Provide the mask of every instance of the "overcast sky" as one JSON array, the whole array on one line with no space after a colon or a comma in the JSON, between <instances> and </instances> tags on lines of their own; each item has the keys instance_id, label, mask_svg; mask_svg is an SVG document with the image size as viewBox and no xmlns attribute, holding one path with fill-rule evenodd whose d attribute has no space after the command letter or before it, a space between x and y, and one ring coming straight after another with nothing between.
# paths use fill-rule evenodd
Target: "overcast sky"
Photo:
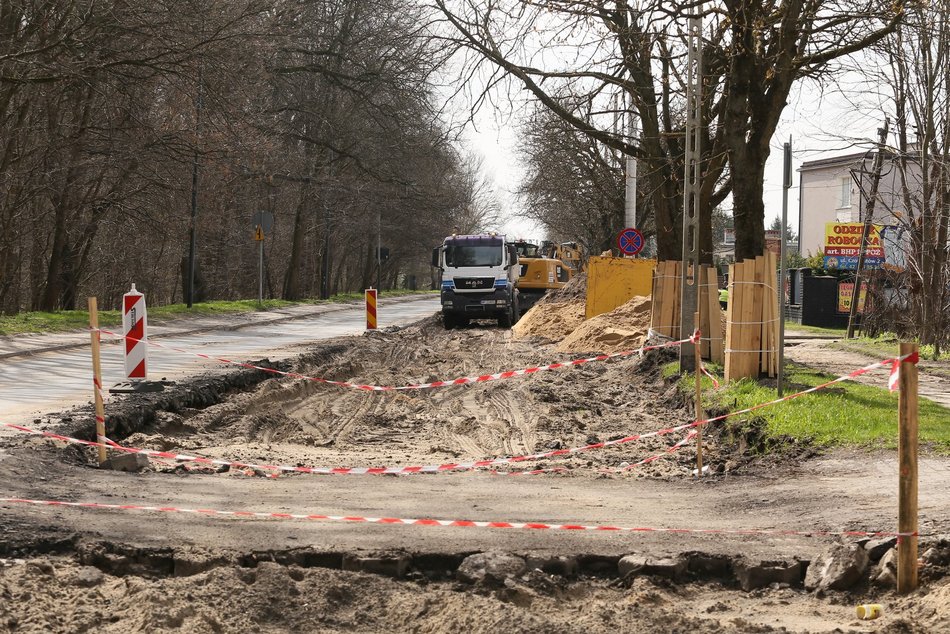
<instances>
[{"instance_id":1,"label":"overcast sky","mask_svg":"<svg viewBox=\"0 0 950 634\"><path fill-rule=\"evenodd\" d=\"M793 153L793 169L797 170L803 162L868 149L883 122L883 116L879 111L863 116L840 94L827 94L823 97L814 85L800 83L792 92L781 122L771 144L772 150L767 164L765 185L766 227L782 214L782 146L792 135ZM504 209L509 212L508 221L499 229L514 236L539 239L544 237L542 229L533 223L513 216L519 208L515 193L524 175L524 169L517 156L518 122L506 112L498 115L486 109L477 118L478 132L471 125L464 136L467 147L483 157L486 174L495 185L496 193ZM798 233L798 173L793 171L793 186L789 191L788 217L790 226ZM848 86L868 100L875 91L862 90L859 82ZM723 206L730 211L731 201L726 201ZM866 102L862 109L869 109Z\"/></svg>"}]
</instances>

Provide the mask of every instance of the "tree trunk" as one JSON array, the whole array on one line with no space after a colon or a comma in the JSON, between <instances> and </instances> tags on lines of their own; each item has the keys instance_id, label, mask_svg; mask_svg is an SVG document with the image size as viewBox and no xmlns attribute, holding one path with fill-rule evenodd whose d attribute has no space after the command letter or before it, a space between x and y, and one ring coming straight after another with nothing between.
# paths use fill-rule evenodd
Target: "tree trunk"
<instances>
[{"instance_id":1,"label":"tree trunk","mask_svg":"<svg viewBox=\"0 0 950 634\"><path fill-rule=\"evenodd\" d=\"M733 152L730 156L730 162L734 173L743 175L739 177L733 177L732 193L734 210L733 214L736 240L735 251L735 261L757 257L764 254L765 247L764 234L764 214L763 188L765 165L765 158L750 158L747 152L740 158Z\"/></svg>"},{"instance_id":2,"label":"tree trunk","mask_svg":"<svg viewBox=\"0 0 950 634\"><path fill-rule=\"evenodd\" d=\"M282 295L282 299L293 301L301 299L299 273L301 269L304 244L304 215L307 208L309 185L302 185L300 196L296 210L290 252L287 263Z\"/></svg>"},{"instance_id":3,"label":"tree trunk","mask_svg":"<svg viewBox=\"0 0 950 634\"><path fill-rule=\"evenodd\" d=\"M82 151L90 118L93 94L93 84L91 79L85 91L77 91L73 108L79 112L76 133L72 136L69 156L65 162L66 174L59 189L53 200L54 215L53 238L43 291L37 310L52 312L60 308L60 300L62 292L64 257L67 244L69 205L80 174L79 158Z\"/></svg>"}]
</instances>

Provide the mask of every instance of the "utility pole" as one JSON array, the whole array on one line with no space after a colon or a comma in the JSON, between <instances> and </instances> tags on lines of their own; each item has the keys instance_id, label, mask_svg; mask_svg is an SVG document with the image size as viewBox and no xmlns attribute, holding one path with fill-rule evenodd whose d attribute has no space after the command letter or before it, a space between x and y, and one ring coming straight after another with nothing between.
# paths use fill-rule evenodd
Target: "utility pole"
<instances>
[{"instance_id":1,"label":"utility pole","mask_svg":"<svg viewBox=\"0 0 950 634\"><path fill-rule=\"evenodd\" d=\"M879 135L878 149L875 156L872 170L870 190L868 194L858 260L854 278L854 287L852 294L846 338L850 339L854 337L857 309L860 299L861 277L864 265L869 234L883 166L884 145L887 137L889 126L889 117L885 117L884 127L878 129Z\"/></svg>"},{"instance_id":2,"label":"utility pole","mask_svg":"<svg viewBox=\"0 0 950 634\"><path fill-rule=\"evenodd\" d=\"M702 3L698 3L688 21L687 102L687 115L685 139L684 199L683 212L683 251L681 276L680 339L692 334L699 324L694 322L694 313L700 312L699 293L701 277L699 267L699 214L701 179L701 159L702 95ZM680 372L696 371L693 344L687 343L680 346ZM692 277L688 276L692 265Z\"/></svg>"},{"instance_id":3,"label":"utility pole","mask_svg":"<svg viewBox=\"0 0 950 634\"><path fill-rule=\"evenodd\" d=\"M630 155L626 155L625 186L625 224L624 228L637 228L637 160L636 156ZM632 100L627 114L626 131L627 142L632 143L635 130L634 116L632 110Z\"/></svg>"}]
</instances>

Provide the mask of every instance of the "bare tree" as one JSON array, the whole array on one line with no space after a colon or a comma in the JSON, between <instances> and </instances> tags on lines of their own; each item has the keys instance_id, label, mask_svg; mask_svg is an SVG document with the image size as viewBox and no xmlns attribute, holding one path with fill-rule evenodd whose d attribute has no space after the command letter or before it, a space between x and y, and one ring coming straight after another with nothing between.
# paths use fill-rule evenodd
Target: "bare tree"
<instances>
[{"instance_id":1,"label":"bare tree","mask_svg":"<svg viewBox=\"0 0 950 634\"><path fill-rule=\"evenodd\" d=\"M661 0L549 0L542 2L507 0L434 0L447 22L447 38L468 51L470 68L487 61L485 86L493 86L509 78L529 91L538 101L581 132L614 149L638 157L644 169L641 178L652 196L660 258L680 257L679 211L682 198L684 63L684 36L688 15L704 7L704 43L702 165L704 177L700 208L703 260L711 260L710 220L712 209L732 192L738 258L755 256L764 250L763 179L770 142L795 80L827 72L831 61L877 42L896 27L902 17L905 3L886 0L725 0L704 3ZM613 112L610 103L620 93L627 98L641 125L638 139L612 129Z\"/></svg>"},{"instance_id":2,"label":"bare tree","mask_svg":"<svg viewBox=\"0 0 950 634\"><path fill-rule=\"evenodd\" d=\"M939 356L940 347L950 342L950 7L945 3L922 3L909 8L907 21L876 50L887 62L869 73L887 88L896 120L897 153L895 158L899 181L903 210L891 210L907 237L907 273L909 277L909 307L921 343L934 345Z\"/></svg>"},{"instance_id":3,"label":"bare tree","mask_svg":"<svg viewBox=\"0 0 950 634\"><path fill-rule=\"evenodd\" d=\"M201 276L207 298L254 297L257 290L257 251L250 222L255 211L270 211L278 220L265 242L266 294L293 297L358 288L376 277L376 233L397 235L380 278L397 285L408 271L424 271L430 245L452 228L475 178L450 146L432 95L432 75L446 54L433 43L422 4L392 0L160 0L141 4L112 0L0 1L0 311L73 308L84 292L98 295L102 306L114 304L133 280L158 303L181 299L179 264L189 244L193 168L198 164L196 233Z\"/></svg>"},{"instance_id":4,"label":"bare tree","mask_svg":"<svg viewBox=\"0 0 950 634\"><path fill-rule=\"evenodd\" d=\"M524 215L538 222L547 229L550 237L557 240L579 240L587 253L597 254L612 246L613 237L624 216L624 175L620 153L578 131L548 109L538 106L524 127L521 152L528 169L527 177L519 192L524 204ZM647 236L655 233L645 227Z\"/></svg>"}]
</instances>

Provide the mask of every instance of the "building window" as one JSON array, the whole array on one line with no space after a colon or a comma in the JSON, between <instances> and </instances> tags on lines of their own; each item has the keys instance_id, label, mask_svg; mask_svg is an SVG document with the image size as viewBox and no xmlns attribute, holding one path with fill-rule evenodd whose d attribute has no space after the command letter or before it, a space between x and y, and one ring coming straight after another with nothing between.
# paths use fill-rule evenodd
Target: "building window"
<instances>
[{"instance_id":1,"label":"building window","mask_svg":"<svg viewBox=\"0 0 950 634\"><path fill-rule=\"evenodd\" d=\"M840 201L839 208L849 208L852 206L851 197L851 181L850 177L841 178L840 197Z\"/></svg>"}]
</instances>

